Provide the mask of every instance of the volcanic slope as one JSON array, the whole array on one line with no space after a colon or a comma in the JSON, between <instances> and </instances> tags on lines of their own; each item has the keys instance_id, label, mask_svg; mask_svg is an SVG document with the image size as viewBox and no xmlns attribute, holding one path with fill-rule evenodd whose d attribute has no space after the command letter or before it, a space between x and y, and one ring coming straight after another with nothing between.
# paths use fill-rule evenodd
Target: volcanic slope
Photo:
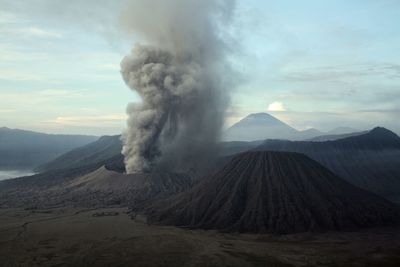
<instances>
[{"instance_id":1,"label":"volcanic slope","mask_svg":"<svg viewBox=\"0 0 400 267\"><path fill-rule=\"evenodd\" d=\"M191 179L187 174L171 173L144 173L124 174L109 170L105 166L95 171L79 178L72 180L63 186L65 190L72 192L78 202L82 200L83 196L90 196L88 200L95 198L106 202L114 202L135 205L143 201L147 201L155 199L159 197L163 197L182 192L188 189L193 185Z\"/></svg>"},{"instance_id":2,"label":"volcanic slope","mask_svg":"<svg viewBox=\"0 0 400 267\"><path fill-rule=\"evenodd\" d=\"M276 151L297 152L302 153L317 161L347 181L357 186L385 197L391 200L400 199L400 137L385 128L378 127L366 133L338 140L322 142L311 142L299 141L295 142L280 140L268 140L254 150L263 151Z\"/></svg>"},{"instance_id":3,"label":"volcanic slope","mask_svg":"<svg viewBox=\"0 0 400 267\"><path fill-rule=\"evenodd\" d=\"M123 161L122 156L120 153L122 149L122 142L120 136L103 136L95 141L86 145L72 150L47 163L40 166L35 170L39 172L44 172L57 170L78 168L105 161L110 161L120 155L121 162Z\"/></svg>"},{"instance_id":4,"label":"volcanic slope","mask_svg":"<svg viewBox=\"0 0 400 267\"><path fill-rule=\"evenodd\" d=\"M165 200L140 209L132 208L135 213L144 213L149 223L160 223L192 228L215 229L231 232L258 232L289 233L311 231L348 230L397 222L399 217L399 207L392 203L380 197L351 185L308 157L297 153L275 152L247 152L236 156L227 164L214 174L206 178L190 190Z\"/></svg>"},{"instance_id":5,"label":"volcanic slope","mask_svg":"<svg viewBox=\"0 0 400 267\"><path fill-rule=\"evenodd\" d=\"M141 202L169 196L189 189L192 185L192 181L191 177L185 174L161 173L137 173L128 175L109 170L104 166L87 174L79 176L68 172L63 176L53 180L54 176L48 176L47 173L39 175L9 180L0 182L0 208L25 207L40 207L44 208L54 206L62 206L103 207L113 205L127 206L132 205L134 206Z\"/></svg>"}]
</instances>

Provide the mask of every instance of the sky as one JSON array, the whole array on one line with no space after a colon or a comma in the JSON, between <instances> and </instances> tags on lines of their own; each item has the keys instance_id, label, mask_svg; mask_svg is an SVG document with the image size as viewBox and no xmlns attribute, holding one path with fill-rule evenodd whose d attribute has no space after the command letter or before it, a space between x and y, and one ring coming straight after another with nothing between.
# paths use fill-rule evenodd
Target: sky
<instances>
[{"instance_id":1,"label":"sky","mask_svg":"<svg viewBox=\"0 0 400 267\"><path fill-rule=\"evenodd\" d=\"M234 15L234 23L228 28L233 37L229 57L232 65L238 74L238 82L231 90L230 106L227 113L225 128L251 113L266 111L301 131L312 127L326 132L340 125L365 130L379 125L400 133L400 26L400 2L396 0L337 0L323 1L311 0L297 1L285 0L279 1L239 0ZM85 1L37 0L24 1L0 0L0 126L54 133L108 135L121 133L125 126L127 102L139 102L140 98L127 88L120 76L120 63L122 59L140 39L127 35L120 29L119 16L123 1L89 0Z\"/></svg>"}]
</instances>

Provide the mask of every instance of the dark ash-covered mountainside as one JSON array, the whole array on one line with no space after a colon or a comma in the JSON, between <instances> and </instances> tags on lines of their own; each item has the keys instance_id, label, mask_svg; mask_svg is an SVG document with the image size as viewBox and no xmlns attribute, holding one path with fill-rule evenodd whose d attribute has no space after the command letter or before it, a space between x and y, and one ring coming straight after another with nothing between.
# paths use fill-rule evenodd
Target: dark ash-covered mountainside
<instances>
[{"instance_id":1,"label":"dark ash-covered mountainside","mask_svg":"<svg viewBox=\"0 0 400 267\"><path fill-rule=\"evenodd\" d=\"M377 127L367 133L338 140L322 142L271 140L266 141L255 149L261 151L285 151L302 153L317 161L335 173L349 182L360 187L376 193L390 199L397 199L400 195L400 137L394 133L384 128Z\"/></svg>"},{"instance_id":2,"label":"dark ash-covered mountainside","mask_svg":"<svg viewBox=\"0 0 400 267\"><path fill-rule=\"evenodd\" d=\"M40 207L44 208L58 206L102 207L113 205L119 205L123 206L136 205L144 201L152 201L160 197L164 197L184 191L190 188L193 182L191 177L185 174L173 173L137 173L128 175L113 171L104 166L97 169L95 164L90 167L66 170L61 172L49 172L28 177L24 177L5 181L0 181L0 208L19 208Z\"/></svg>"},{"instance_id":3,"label":"dark ash-covered mountainside","mask_svg":"<svg viewBox=\"0 0 400 267\"><path fill-rule=\"evenodd\" d=\"M381 225L388 223L397 222L400 214L398 206L380 197L351 185L316 162L301 154L280 152L247 152L236 156L231 161L218 171L201 182L189 191L143 208L133 207L133 211L146 214L148 222L174 225L193 228L214 229L233 232L259 232L288 233L310 231L344 230Z\"/></svg>"}]
</instances>

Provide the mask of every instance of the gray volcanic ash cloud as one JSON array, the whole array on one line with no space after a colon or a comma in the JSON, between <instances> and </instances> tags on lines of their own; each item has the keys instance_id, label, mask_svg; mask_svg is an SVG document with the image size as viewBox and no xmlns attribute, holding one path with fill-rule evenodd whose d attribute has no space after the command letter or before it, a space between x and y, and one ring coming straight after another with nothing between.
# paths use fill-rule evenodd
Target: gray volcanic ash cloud
<instances>
[{"instance_id":1,"label":"gray volcanic ash cloud","mask_svg":"<svg viewBox=\"0 0 400 267\"><path fill-rule=\"evenodd\" d=\"M223 32L222 28L228 24L234 7L234 1L226 0L201 0L138 0L130 2L123 15L123 23L131 31L141 37L145 44L136 44L131 54L125 57L121 64L121 72L125 82L130 88L138 93L142 100L141 104L130 104L127 109L129 117L127 130L123 137L124 144L122 152L124 156L127 173L151 171L155 168L162 168L171 171L181 171L199 167L207 162L215 152L223 121L224 114L228 101L228 85L226 77L230 73L226 58L227 47L221 36Z\"/></svg>"}]
</instances>

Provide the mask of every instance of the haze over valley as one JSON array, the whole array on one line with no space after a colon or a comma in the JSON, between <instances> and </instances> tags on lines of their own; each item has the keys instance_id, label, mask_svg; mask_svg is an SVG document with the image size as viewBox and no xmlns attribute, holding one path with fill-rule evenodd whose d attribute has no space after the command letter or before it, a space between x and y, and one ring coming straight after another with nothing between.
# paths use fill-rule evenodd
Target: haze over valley
<instances>
[{"instance_id":1,"label":"haze over valley","mask_svg":"<svg viewBox=\"0 0 400 267\"><path fill-rule=\"evenodd\" d=\"M0 171L0 180L2 180L14 178L18 177L29 176L35 174L34 172L28 171L27 171L9 170L7 171Z\"/></svg>"}]
</instances>

